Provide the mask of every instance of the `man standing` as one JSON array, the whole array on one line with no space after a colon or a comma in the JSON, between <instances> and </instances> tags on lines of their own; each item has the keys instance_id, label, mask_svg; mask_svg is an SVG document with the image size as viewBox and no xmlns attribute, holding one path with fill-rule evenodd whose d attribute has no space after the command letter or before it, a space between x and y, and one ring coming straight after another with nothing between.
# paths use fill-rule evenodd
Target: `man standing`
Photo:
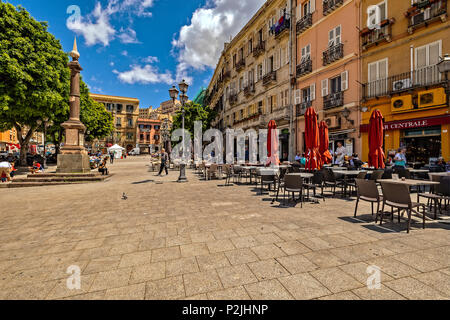
<instances>
[{"instance_id":1,"label":"man standing","mask_svg":"<svg viewBox=\"0 0 450 320\"><path fill-rule=\"evenodd\" d=\"M335 164L341 165L344 163L344 159L347 154L347 149L343 146L342 142L338 142L337 144L338 148L337 148L335 153L336 157Z\"/></svg>"},{"instance_id":2,"label":"man standing","mask_svg":"<svg viewBox=\"0 0 450 320\"><path fill-rule=\"evenodd\" d=\"M166 153L164 148L162 149L161 150L161 161L160 170L157 176L161 176L162 171L165 170L167 176L168 174L168 172L167 163L169 159L168 154Z\"/></svg>"},{"instance_id":3,"label":"man standing","mask_svg":"<svg viewBox=\"0 0 450 320\"><path fill-rule=\"evenodd\" d=\"M110 154L110 162L112 165L114 161L115 151L111 151Z\"/></svg>"}]
</instances>

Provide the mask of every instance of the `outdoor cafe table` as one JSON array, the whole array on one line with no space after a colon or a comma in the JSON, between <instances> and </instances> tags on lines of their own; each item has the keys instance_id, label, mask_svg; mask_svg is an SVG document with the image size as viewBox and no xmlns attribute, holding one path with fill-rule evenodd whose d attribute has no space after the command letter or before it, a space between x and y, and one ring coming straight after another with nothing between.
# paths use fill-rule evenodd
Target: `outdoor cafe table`
<instances>
[{"instance_id":1,"label":"outdoor cafe table","mask_svg":"<svg viewBox=\"0 0 450 320\"><path fill-rule=\"evenodd\" d=\"M429 172L428 174L430 177L433 176L450 176L450 172Z\"/></svg>"},{"instance_id":2,"label":"outdoor cafe table","mask_svg":"<svg viewBox=\"0 0 450 320\"><path fill-rule=\"evenodd\" d=\"M377 182L386 182L398 184L404 184L411 188L412 186L416 186L417 187L429 185L429 186L434 185L438 185L441 183L427 180L423 180L407 179L404 180L400 179L380 179L382 180L377 180ZM419 202L419 192L417 192L417 202Z\"/></svg>"},{"instance_id":3,"label":"outdoor cafe table","mask_svg":"<svg viewBox=\"0 0 450 320\"><path fill-rule=\"evenodd\" d=\"M300 172L302 173L289 173L289 175L298 176L305 179L309 179L313 177L315 175L311 173Z\"/></svg>"},{"instance_id":4,"label":"outdoor cafe table","mask_svg":"<svg viewBox=\"0 0 450 320\"><path fill-rule=\"evenodd\" d=\"M347 194L348 180L349 177L355 177L362 171L358 170L333 170L334 173L339 175L343 175L344 177L344 197L344 199Z\"/></svg>"},{"instance_id":5,"label":"outdoor cafe table","mask_svg":"<svg viewBox=\"0 0 450 320\"><path fill-rule=\"evenodd\" d=\"M346 167L345 167L331 167L330 169L334 171L348 170L347 169Z\"/></svg>"}]
</instances>

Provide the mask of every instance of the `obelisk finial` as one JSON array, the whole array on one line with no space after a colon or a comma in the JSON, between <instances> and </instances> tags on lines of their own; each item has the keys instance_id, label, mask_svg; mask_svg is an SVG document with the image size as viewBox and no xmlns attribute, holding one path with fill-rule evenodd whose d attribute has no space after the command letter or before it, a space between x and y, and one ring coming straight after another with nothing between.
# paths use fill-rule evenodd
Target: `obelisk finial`
<instances>
[{"instance_id":1,"label":"obelisk finial","mask_svg":"<svg viewBox=\"0 0 450 320\"><path fill-rule=\"evenodd\" d=\"M79 52L77 51L77 47L76 38L75 36L73 48L71 52L70 53L71 58L72 56L73 61L78 61L78 60L80 56Z\"/></svg>"}]
</instances>

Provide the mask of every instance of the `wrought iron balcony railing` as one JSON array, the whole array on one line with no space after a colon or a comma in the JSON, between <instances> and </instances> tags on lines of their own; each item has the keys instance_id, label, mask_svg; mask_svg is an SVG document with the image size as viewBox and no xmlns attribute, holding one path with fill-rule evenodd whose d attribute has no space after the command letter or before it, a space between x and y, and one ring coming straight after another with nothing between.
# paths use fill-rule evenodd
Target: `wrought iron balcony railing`
<instances>
[{"instance_id":1,"label":"wrought iron balcony railing","mask_svg":"<svg viewBox=\"0 0 450 320\"><path fill-rule=\"evenodd\" d=\"M330 47L325 51L323 53L323 65L325 66L343 58L344 54L344 45L345 44L341 43Z\"/></svg>"},{"instance_id":2,"label":"wrought iron balcony railing","mask_svg":"<svg viewBox=\"0 0 450 320\"><path fill-rule=\"evenodd\" d=\"M245 69L246 64L245 60L243 57L241 60L237 62L235 67L237 71L241 71L244 67Z\"/></svg>"},{"instance_id":3,"label":"wrought iron balcony railing","mask_svg":"<svg viewBox=\"0 0 450 320\"><path fill-rule=\"evenodd\" d=\"M327 15L339 7L343 4L344 0L323 0L323 15Z\"/></svg>"},{"instance_id":4,"label":"wrought iron balcony railing","mask_svg":"<svg viewBox=\"0 0 450 320\"><path fill-rule=\"evenodd\" d=\"M296 105L296 117L303 116L308 108L312 106L312 101L307 100L302 102L301 103Z\"/></svg>"},{"instance_id":5,"label":"wrought iron balcony railing","mask_svg":"<svg viewBox=\"0 0 450 320\"><path fill-rule=\"evenodd\" d=\"M257 57L265 52L265 41L260 41L256 46L253 51L253 56L256 57Z\"/></svg>"},{"instance_id":6,"label":"wrought iron balcony railing","mask_svg":"<svg viewBox=\"0 0 450 320\"><path fill-rule=\"evenodd\" d=\"M312 26L312 13L308 13L299 20L297 22L296 27L296 31L298 35L307 29Z\"/></svg>"},{"instance_id":7,"label":"wrought iron balcony railing","mask_svg":"<svg viewBox=\"0 0 450 320\"><path fill-rule=\"evenodd\" d=\"M286 32L285 31L289 30L290 26L290 19L284 18L283 22L279 25L275 27L274 32L275 37L280 37L284 34L289 34Z\"/></svg>"},{"instance_id":8,"label":"wrought iron balcony railing","mask_svg":"<svg viewBox=\"0 0 450 320\"><path fill-rule=\"evenodd\" d=\"M248 85L244 87L244 95L247 96L253 95L255 92L255 87L254 83L249 83Z\"/></svg>"},{"instance_id":9,"label":"wrought iron balcony railing","mask_svg":"<svg viewBox=\"0 0 450 320\"><path fill-rule=\"evenodd\" d=\"M369 99L377 97L393 95L394 94L429 86L439 85L445 83L444 78L439 71L436 65L433 65L409 72L407 72L381 79L369 82L363 85L363 99Z\"/></svg>"},{"instance_id":10,"label":"wrought iron balcony railing","mask_svg":"<svg viewBox=\"0 0 450 320\"><path fill-rule=\"evenodd\" d=\"M390 43L392 34L392 26L395 22L394 18L390 19L387 19L381 22L379 29L372 29L366 28L361 31L360 34L362 38L362 50L366 50L370 47L378 44L385 41Z\"/></svg>"},{"instance_id":11,"label":"wrought iron balcony railing","mask_svg":"<svg viewBox=\"0 0 450 320\"><path fill-rule=\"evenodd\" d=\"M312 72L312 61L309 56L308 58L304 59L302 59L302 61L296 68L296 76L299 77Z\"/></svg>"},{"instance_id":12,"label":"wrought iron balcony railing","mask_svg":"<svg viewBox=\"0 0 450 320\"><path fill-rule=\"evenodd\" d=\"M276 81L277 79L276 75L276 71L272 71L268 73L263 77L263 85L266 86L271 84L271 83Z\"/></svg>"},{"instance_id":13,"label":"wrought iron balcony railing","mask_svg":"<svg viewBox=\"0 0 450 320\"><path fill-rule=\"evenodd\" d=\"M413 33L415 29L419 28L440 19L443 22L445 22L447 17L447 0L425 0L412 5L405 14L410 20L408 30L409 33Z\"/></svg>"},{"instance_id":14,"label":"wrought iron balcony railing","mask_svg":"<svg viewBox=\"0 0 450 320\"><path fill-rule=\"evenodd\" d=\"M324 97L323 106L324 110L332 109L333 108L340 107L344 105L344 93L343 91L339 91L341 92L332 93Z\"/></svg>"},{"instance_id":15,"label":"wrought iron balcony railing","mask_svg":"<svg viewBox=\"0 0 450 320\"><path fill-rule=\"evenodd\" d=\"M233 105L237 103L238 99L238 94L230 94L229 97L229 101L230 105Z\"/></svg>"}]
</instances>

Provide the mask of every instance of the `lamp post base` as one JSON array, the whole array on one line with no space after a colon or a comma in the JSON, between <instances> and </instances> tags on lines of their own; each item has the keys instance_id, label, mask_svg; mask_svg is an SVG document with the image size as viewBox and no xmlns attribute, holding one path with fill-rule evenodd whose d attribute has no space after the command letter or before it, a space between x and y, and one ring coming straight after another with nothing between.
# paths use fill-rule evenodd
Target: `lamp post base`
<instances>
[{"instance_id":1,"label":"lamp post base","mask_svg":"<svg viewBox=\"0 0 450 320\"><path fill-rule=\"evenodd\" d=\"M186 182L188 181L186 176L185 171L186 165L184 164L180 164L180 174L178 179L177 182Z\"/></svg>"}]
</instances>

